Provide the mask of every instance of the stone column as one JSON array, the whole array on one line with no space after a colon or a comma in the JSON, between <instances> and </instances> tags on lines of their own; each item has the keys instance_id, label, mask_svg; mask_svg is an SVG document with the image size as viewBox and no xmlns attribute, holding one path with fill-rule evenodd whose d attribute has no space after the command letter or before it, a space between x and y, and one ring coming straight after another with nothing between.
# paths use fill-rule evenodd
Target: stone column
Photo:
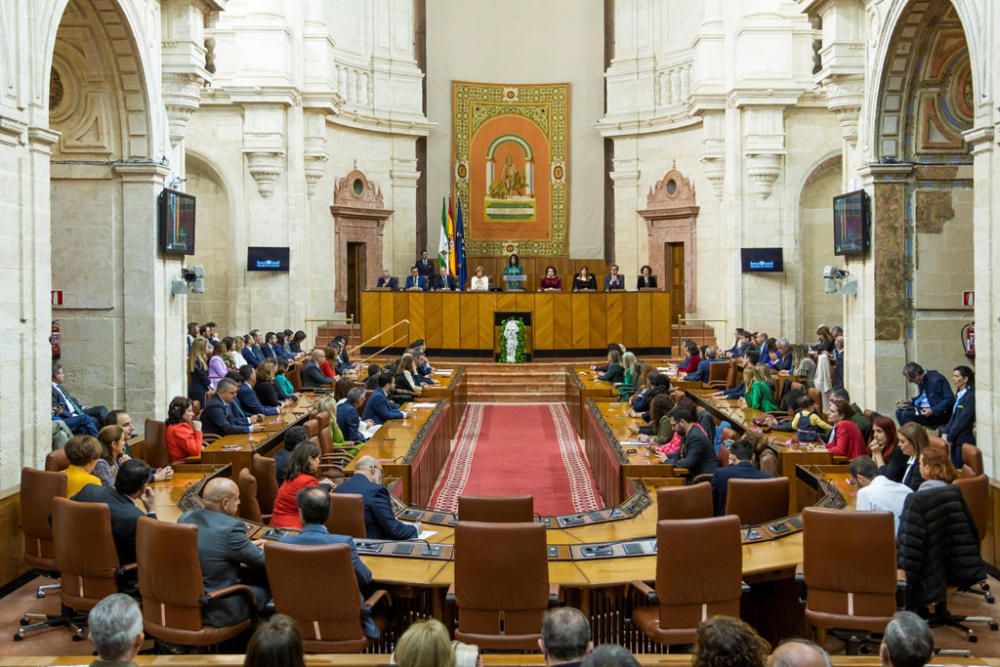
<instances>
[{"instance_id":1,"label":"stone column","mask_svg":"<svg viewBox=\"0 0 1000 667\"><path fill-rule=\"evenodd\" d=\"M644 223L636 211L644 205L639 187L640 172L637 154L637 139L633 137L615 138L613 170L610 175L613 183L614 218L615 229L614 236L615 242L613 259L621 268L621 272L629 276L635 276L639 266L647 263L648 249L648 234Z\"/></svg>"},{"instance_id":2,"label":"stone column","mask_svg":"<svg viewBox=\"0 0 1000 667\"><path fill-rule=\"evenodd\" d=\"M420 175L415 157L409 157L414 155L415 145L411 138L393 138L401 150L405 151L408 157L395 156L392 159L390 173L392 192L392 207L394 211L389 226L389 233L385 243L384 266L377 267L376 280L382 268L390 268L394 275L407 275L414 260L419 254L416 244L416 229L417 185ZM463 210L463 226L468 231L468 210Z\"/></svg>"},{"instance_id":3,"label":"stone column","mask_svg":"<svg viewBox=\"0 0 1000 667\"><path fill-rule=\"evenodd\" d=\"M180 277L181 259L165 258L159 252L157 231L157 198L170 171L165 165L151 164L118 164L113 169L121 180L123 231L123 272L127 282L123 302L124 377L125 406L140 430L146 417L164 418L170 399L178 395L186 395L185 348L184 338L185 330L186 297L170 295L170 281Z\"/></svg>"}]
</instances>

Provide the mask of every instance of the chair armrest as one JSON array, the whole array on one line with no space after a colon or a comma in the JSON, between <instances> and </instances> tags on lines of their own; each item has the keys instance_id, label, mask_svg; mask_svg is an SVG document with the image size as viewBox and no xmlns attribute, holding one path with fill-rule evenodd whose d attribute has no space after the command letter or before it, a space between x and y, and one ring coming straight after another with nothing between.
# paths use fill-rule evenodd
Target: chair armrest
<instances>
[{"instance_id":1,"label":"chair armrest","mask_svg":"<svg viewBox=\"0 0 1000 667\"><path fill-rule=\"evenodd\" d=\"M370 611L380 600L385 599L387 604L391 606L392 604L392 599L389 593L383 589L377 590L362 603L362 608L365 610Z\"/></svg>"},{"instance_id":2,"label":"chair armrest","mask_svg":"<svg viewBox=\"0 0 1000 667\"><path fill-rule=\"evenodd\" d=\"M741 594L745 594L749 593L751 590L751 586L744 581L741 581Z\"/></svg>"},{"instance_id":3,"label":"chair armrest","mask_svg":"<svg viewBox=\"0 0 1000 667\"><path fill-rule=\"evenodd\" d=\"M659 602L657 592L651 586L640 580L633 580L626 585L626 591L630 585L641 594L645 596L648 602L655 604Z\"/></svg>"},{"instance_id":4,"label":"chair armrest","mask_svg":"<svg viewBox=\"0 0 1000 667\"><path fill-rule=\"evenodd\" d=\"M127 573L133 571L137 570L137 563L130 563L120 567L115 570L117 576L122 576Z\"/></svg>"},{"instance_id":5,"label":"chair armrest","mask_svg":"<svg viewBox=\"0 0 1000 667\"><path fill-rule=\"evenodd\" d=\"M255 592L248 585L242 584L235 584L210 592L208 592L201 596L200 601L202 605L206 604L211 601L216 599L238 593L246 595L249 599L252 608L255 608L256 602Z\"/></svg>"},{"instance_id":6,"label":"chair armrest","mask_svg":"<svg viewBox=\"0 0 1000 667\"><path fill-rule=\"evenodd\" d=\"M194 456L185 457L184 462L186 464L199 464L201 461L201 455L196 455ZM171 465L176 465L175 463Z\"/></svg>"},{"instance_id":7,"label":"chair armrest","mask_svg":"<svg viewBox=\"0 0 1000 667\"><path fill-rule=\"evenodd\" d=\"M896 584L898 590L906 590L908 587L908 583L907 576L905 571L901 569L897 569L897 579Z\"/></svg>"},{"instance_id":8,"label":"chair armrest","mask_svg":"<svg viewBox=\"0 0 1000 667\"><path fill-rule=\"evenodd\" d=\"M549 606L552 607L559 603L560 593L560 585L550 583L549 588L548 598L549 602Z\"/></svg>"},{"instance_id":9,"label":"chair armrest","mask_svg":"<svg viewBox=\"0 0 1000 667\"><path fill-rule=\"evenodd\" d=\"M805 583L804 568L804 563L799 563L796 565L794 577L796 582L799 586L799 602L804 604L807 599L807 587Z\"/></svg>"},{"instance_id":10,"label":"chair armrest","mask_svg":"<svg viewBox=\"0 0 1000 667\"><path fill-rule=\"evenodd\" d=\"M203 443L209 443L213 442L217 440L221 437L219 434L209 433L203 433Z\"/></svg>"},{"instance_id":11,"label":"chair armrest","mask_svg":"<svg viewBox=\"0 0 1000 667\"><path fill-rule=\"evenodd\" d=\"M456 602L456 598L455 589L454 583L452 583L447 590L446 597L446 601L453 603Z\"/></svg>"},{"instance_id":12,"label":"chair armrest","mask_svg":"<svg viewBox=\"0 0 1000 667\"><path fill-rule=\"evenodd\" d=\"M331 463L320 463L318 467L319 471L326 471L331 470L338 471L343 473L343 469L342 466Z\"/></svg>"}]
</instances>

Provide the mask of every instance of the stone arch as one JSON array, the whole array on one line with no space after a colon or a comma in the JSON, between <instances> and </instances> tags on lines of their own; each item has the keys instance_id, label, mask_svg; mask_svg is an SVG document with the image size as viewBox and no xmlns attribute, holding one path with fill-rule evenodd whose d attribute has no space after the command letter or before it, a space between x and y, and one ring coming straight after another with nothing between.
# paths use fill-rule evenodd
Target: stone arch
<instances>
[{"instance_id":1,"label":"stone arch","mask_svg":"<svg viewBox=\"0 0 1000 667\"><path fill-rule=\"evenodd\" d=\"M838 150L826 154L809 166L801 180L797 190L795 211L798 261L797 292L799 320L795 340L806 340L819 324L843 321L843 303L840 298L826 295L823 288L822 268L827 265L843 264L833 255L833 241L831 211L832 197L842 192L842 152Z\"/></svg>"}]
</instances>

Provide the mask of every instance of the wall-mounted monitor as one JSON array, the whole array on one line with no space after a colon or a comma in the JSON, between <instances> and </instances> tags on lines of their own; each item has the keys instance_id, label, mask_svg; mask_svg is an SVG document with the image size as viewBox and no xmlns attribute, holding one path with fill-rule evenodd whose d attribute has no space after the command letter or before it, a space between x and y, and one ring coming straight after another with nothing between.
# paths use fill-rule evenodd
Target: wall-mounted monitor
<instances>
[{"instance_id":1,"label":"wall-mounted monitor","mask_svg":"<svg viewBox=\"0 0 1000 667\"><path fill-rule=\"evenodd\" d=\"M833 206L834 254L840 256L849 256L864 255L869 249L870 206L868 194L863 189L834 197Z\"/></svg>"},{"instance_id":2,"label":"wall-mounted monitor","mask_svg":"<svg viewBox=\"0 0 1000 667\"><path fill-rule=\"evenodd\" d=\"M196 200L194 196L181 192L169 189L164 189L159 196L159 236L161 253L168 255L195 255L195 224Z\"/></svg>"},{"instance_id":3,"label":"wall-mounted monitor","mask_svg":"<svg viewBox=\"0 0 1000 667\"><path fill-rule=\"evenodd\" d=\"M779 247L773 247L769 248L745 248L741 249L741 264L743 273L756 273L760 272L769 273L778 273L783 272L783 249Z\"/></svg>"},{"instance_id":4,"label":"wall-mounted monitor","mask_svg":"<svg viewBox=\"0 0 1000 667\"><path fill-rule=\"evenodd\" d=\"M289 271L289 247L248 247L247 266L247 271L264 271L285 272Z\"/></svg>"}]
</instances>

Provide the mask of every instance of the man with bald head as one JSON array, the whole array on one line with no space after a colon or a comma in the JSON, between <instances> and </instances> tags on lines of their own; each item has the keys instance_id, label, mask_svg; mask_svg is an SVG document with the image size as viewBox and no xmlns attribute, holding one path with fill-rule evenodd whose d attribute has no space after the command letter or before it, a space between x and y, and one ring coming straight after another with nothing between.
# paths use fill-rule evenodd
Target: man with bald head
<instances>
[{"instance_id":1,"label":"man with bald head","mask_svg":"<svg viewBox=\"0 0 1000 667\"><path fill-rule=\"evenodd\" d=\"M768 667L831 667L832 663L828 654L823 648L811 641L804 639L790 639L784 641L775 648L769 657L767 663Z\"/></svg>"},{"instance_id":2,"label":"man with bald head","mask_svg":"<svg viewBox=\"0 0 1000 667\"><path fill-rule=\"evenodd\" d=\"M401 540L415 539L420 533L420 524L413 525L401 522L395 518L388 490L383 484L383 471L380 461L372 456L363 456L357 462L354 474L335 488L334 493L348 493L362 495L364 502L364 513L367 537L372 539Z\"/></svg>"},{"instance_id":3,"label":"man with bald head","mask_svg":"<svg viewBox=\"0 0 1000 667\"><path fill-rule=\"evenodd\" d=\"M205 588L208 593L242 582L253 588L257 610L262 612L270 598L266 582L264 553L260 547L249 540L244 522L236 515L240 501L238 485L228 478L215 478L208 482L203 491L204 508L186 512L179 518L178 523L195 525L198 530L198 552ZM250 602L245 594L235 593L211 601L202 608L203 621L207 626L222 627L236 624L250 617ZM248 566L244 571L240 565Z\"/></svg>"}]
</instances>

